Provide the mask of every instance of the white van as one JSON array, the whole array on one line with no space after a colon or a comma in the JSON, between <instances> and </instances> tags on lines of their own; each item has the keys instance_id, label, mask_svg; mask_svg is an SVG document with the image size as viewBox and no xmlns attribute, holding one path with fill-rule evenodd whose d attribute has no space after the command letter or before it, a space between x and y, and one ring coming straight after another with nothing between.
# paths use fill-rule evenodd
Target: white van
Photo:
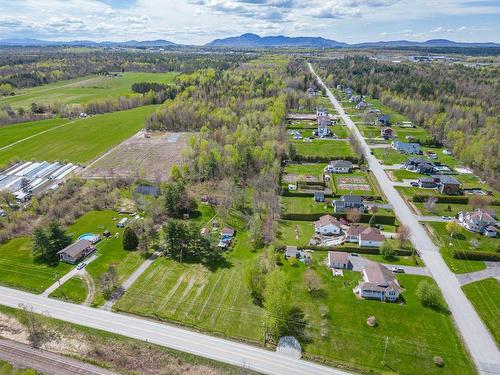
<instances>
[{"instance_id":1,"label":"white van","mask_svg":"<svg viewBox=\"0 0 500 375\"><path fill-rule=\"evenodd\" d=\"M125 226L125 225L128 220L128 218L123 218L117 223L117 227L121 228Z\"/></svg>"}]
</instances>

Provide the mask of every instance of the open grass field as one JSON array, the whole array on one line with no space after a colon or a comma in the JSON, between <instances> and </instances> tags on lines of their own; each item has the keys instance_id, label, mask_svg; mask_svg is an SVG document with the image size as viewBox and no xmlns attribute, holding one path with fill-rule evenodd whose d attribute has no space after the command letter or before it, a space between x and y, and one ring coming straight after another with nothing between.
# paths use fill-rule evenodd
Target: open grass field
<instances>
[{"instance_id":1,"label":"open grass field","mask_svg":"<svg viewBox=\"0 0 500 375\"><path fill-rule=\"evenodd\" d=\"M432 283L432 278L406 275L398 275L399 282L406 289L403 293L405 304L382 303L377 301L357 300L352 290L361 278L360 272L344 271L344 277L333 277L332 272L321 263L326 256L326 252L314 252L312 268L323 282L323 292L312 295L308 292L303 281L306 266L298 262L291 264L287 261L283 261L282 269L290 276L293 287L294 303L303 310L308 323L305 332L311 342L304 344L306 358L318 358L369 372L382 373L389 372L409 374L474 374L472 366L457 335L450 315L424 307L417 301L415 291L419 282L425 280ZM442 369L435 366L432 359L436 354L444 357L445 365ZM376 316L378 326L374 328L367 326L366 319L371 316ZM381 364L384 354L384 344L387 336L388 342L386 359L387 368ZM328 311L325 317L321 316L320 308Z\"/></svg>"},{"instance_id":2,"label":"open grass field","mask_svg":"<svg viewBox=\"0 0 500 375\"><path fill-rule=\"evenodd\" d=\"M45 105L58 103L67 104L84 104L97 99L108 98L116 98L123 96L137 95L132 92L131 87L133 83L148 82L169 83L173 81L177 74L173 72L165 73L155 73L128 72L124 73L120 73L120 77L90 76L82 77L70 80L53 83L23 90L14 96L0 98L0 104L9 104L14 108L22 107L27 108L33 103L41 104Z\"/></svg>"},{"instance_id":3,"label":"open grass field","mask_svg":"<svg viewBox=\"0 0 500 375\"><path fill-rule=\"evenodd\" d=\"M85 268L94 280L96 286L99 285L99 276L108 270L109 265L115 265L118 275L118 283L122 282L144 261L140 253L136 251L127 251L122 248L122 240L123 228L117 228L116 224L123 216L114 211L107 211L92 211L86 214L76 221L73 225L69 227L68 231L75 239L80 235L86 233L102 234L103 230L108 230L114 235L110 238L101 240L96 246L98 257ZM93 305L100 305L104 303L104 299L98 289ZM118 237L113 236L118 232Z\"/></svg>"},{"instance_id":4,"label":"open grass field","mask_svg":"<svg viewBox=\"0 0 500 375\"><path fill-rule=\"evenodd\" d=\"M1 126L0 129L1 136L0 139L0 149L13 143L36 134L56 127L65 124L69 123L71 120L60 118L53 118L51 119L6 125Z\"/></svg>"},{"instance_id":5,"label":"open grass field","mask_svg":"<svg viewBox=\"0 0 500 375\"><path fill-rule=\"evenodd\" d=\"M304 176L314 176L319 177L323 174L324 168L328 165L325 163L304 163L300 164L287 164L283 170L284 174L290 174Z\"/></svg>"},{"instance_id":6,"label":"open grass field","mask_svg":"<svg viewBox=\"0 0 500 375\"><path fill-rule=\"evenodd\" d=\"M426 139L430 137L430 133L425 129L421 127L411 128L404 128L400 126L393 126L394 133L395 137L395 139L399 140L403 142L408 142L409 140L405 137L413 137L421 140Z\"/></svg>"},{"instance_id":7,"label":"open grass field","mask_svg":"<svg viewBox=\"0 0 500 375\"><path fill-rule=\"evenodd\" d=\"M294 197L282 196L281 199L281 206L283 214L298 214L319 213L328 214L333 212L333 209L331 205L331 199L327 198L324 202L315 202L313 197Z\"/></svg>"},{"instance_id":8,"label":"open grass field","mask_svg":"<svg viewBox=\"0 0 500 375\"><path fill-rule=\"evenodd\" d=\"M431 222L424 225L430 228L434 234L435 242L439 247L440 245L441 254L451 270L455 273L463 273L474 272L485 268L485 265L483 261L475 260L465 260L453 258L453 250L457 250L466 252L472 250L491 252L495 251L500 243L500 239L496 238L490 238L474 233L468 231L463 228L460 234L455 238L451 237L446 230L446 223ZM478 248L473 248L471 241L474 239L480 243Z\"/></svg>"},{"instance_id":9,"label":"open grass field","mask_svg":"<svg viewBox=\"0 0 500 375\"><path fill-rule=\"evenodd\" d=\"M49 297L59 299L68 302L79 304L83 303L85 301L87 294L87 287L85 283L81 278L77 277L73 277L67 281L60 287L50 294Z\"/></svg>"},{"instance_id":10,"label":"open grass field","mask_svg":"<svg viewBox=\"0 0 500 375\"><path fill-rule=\"evenodd\" d=\"M139 131L143 127L146 116L154 110L155 106L146 106L129 110L105 114L86 119L77 120L54 130L41 134L10 147L0 151L0 168L16 160L32 160L65 161L77 163L86 163Z\"/></svg>"},{"instance_id":11,"label":"open grass field","mask_svg":"<svg viewBox=\"0 0 500 375\"><path fill-rule=\"evenodd\" d=\"M425 207L425 203L419 202L411 202L419 210L421 214L426 215L436 215L440 216L444 215L454 217L461 211L473 211L472 207L466 204L456 204L440 203L436 203L434 207L434 212L430 213ZM493 213L498 217L500 217L500 206L488 206L487 210Z\"/></svg>"},{"instance_id":12,"label":"open grass field","mask_svg":"<svg viewBox=\"0 0 500 375\"><path fill-rule=\"evenodd\" d=\"M47 288L53 284L55 280L54 276L55 272L60 277L67 273L73 266L64 263L60 263L56 266L52 267L42 264L34 263L31 253L31 238L27 237L20 237L11 240L4 244L0 244L0 284L10 287L16 288L36 293L41 293Z\"/></svg>"},{"instance_id":13,"label":"open grass field","mask_svg":"<svg viewBox=\"0 0 500 375\"><path fill-rule=\"evenodd\" d=\"M241 226L231 225L237 228L237 232L234 247L224 256L225 262L210 269L198 263L182 263L166 258L159 258L152 265L125 294L114 307L118 310L173 321L210 332L260 343L264 336L264 310L253 304L251 294L243 282L243 269L258 255L249 249L250 235Z\"/></svg>"},{"instance_id":14,"label":"open grass field","mask_svg":"<svg viewBox=\"0 0 500 375\"><path fill-rule=\"evenodd\" d=\"M462 287L463 290L473 305L483 321L487 326L498 344L500 345L500 281L494 278L487 279L469 284Z\"/></svg>"},{"instance_id":15,"label":"open grass field","mask_svg":"<svg viewBox=\"0 0 500 375\"><path fill-rule=\"evenodd\" d=\"M398 164L402 164L409 158L414 157L419 155L409 155L403 154L391 148L385 149L373 149L373 154L384 164L389 165ZM436 159L431 159L434 163L438 162L442 164L446 165L452 169L460 165L451 155L446 155L442 153L443 149L439 148L421 147L422 151L425 157L426 152L432 152L436 153L437 157Z\"/></svg>"},{"instance_id":16,"label":"open grass field","mask_svg":"<svg viewBox=\"0 0 500 375\"><path fill-rule=\"evenodd\" d=\"M300 221L282 220L278 220L278 228L277 232L276 241L275 241L277 246L285 246L289 245L300 246L307 246L310 240L314 233L314 227L313 222L309 221Z\"/></svg>"},{"instance_id":17,"label":"open grass field","mask_svg":"<svg viewBox=\"0 0 500 375\"><path fill-rule=\"evenodd\" d=\"M314 140L310 142L300 141L292 141L299 155L306 157L311 157L326 158L339 159L343 157L354 157L355 154L349 142L340 140Z\"/></svg>"}]
</instances>

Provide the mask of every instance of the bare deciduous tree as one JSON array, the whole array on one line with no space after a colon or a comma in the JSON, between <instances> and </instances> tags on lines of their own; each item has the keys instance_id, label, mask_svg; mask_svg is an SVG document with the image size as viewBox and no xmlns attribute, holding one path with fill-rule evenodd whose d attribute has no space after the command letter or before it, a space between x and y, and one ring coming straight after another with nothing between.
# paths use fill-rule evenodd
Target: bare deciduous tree
<instances>
[{"instance_id":1,"label":"bare deciduous tree","mask_svg":"<svg viewBox=\"0 0 500 375\"><path fill-rule=\"evenodd\" d=\"M397 231L397 238L399 242L400 247L403 247L404 243L411 238L411 232L409 227L405 225L401 224L403 225L400 225Z\"/></svg>"},{"instance_id":2,"label":"bare deciduous tree","mask_svg":"<svg viewBox=\"0 0 500 375\"><path fill-rule=\"evenodd\" d=\"M354 223L359 222L359 221L361 217L361 212L356 208L352 208L348 210L346 216L349 221Z\"/></svg>"}]
</instances>

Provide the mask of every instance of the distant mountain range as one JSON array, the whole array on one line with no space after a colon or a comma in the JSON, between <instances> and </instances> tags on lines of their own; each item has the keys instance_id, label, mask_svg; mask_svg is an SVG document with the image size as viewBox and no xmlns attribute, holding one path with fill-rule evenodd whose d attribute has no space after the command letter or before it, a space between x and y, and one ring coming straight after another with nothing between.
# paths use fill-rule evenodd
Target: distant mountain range
<instances>
[{"instance_id":1,"label":"distant mountain range","mask_svg":"<svg viewBox=\"0 0 500 375\"><path fill-rule=\"evenodd\" d=\"M231 48L283 48L292 47L315 48L387 48L410 47L458 47L462 48L467 47L500 47L500 44L491 42L481 43L457 42L444 39L435 39L419 42L405 40L370 42L353 44L349 44L319 37L289 37L281 35L277 36L267 36L263 37L251 33L247 33L240 36L217 39L205 45L204 47ZM88 40L66 41L49 41L34 39L0 39L0 46L61 46L128 47L157 48L162 47L183 46L166 40L139 41L133 40L122 42L114 42L110 41L98 42Z\"/></svg>"}]
</instances>

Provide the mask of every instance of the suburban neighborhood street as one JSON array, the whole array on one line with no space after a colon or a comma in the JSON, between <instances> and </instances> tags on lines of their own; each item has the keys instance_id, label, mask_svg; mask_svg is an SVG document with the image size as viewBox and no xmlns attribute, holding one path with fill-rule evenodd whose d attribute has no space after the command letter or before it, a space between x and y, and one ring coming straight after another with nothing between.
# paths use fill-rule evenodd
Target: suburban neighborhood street
<instances>
[{"instance_id":1,"label":"suburban neighborhood street","mask_svg":"<svg viewBox=\"0 0 500 375\"><path fill-rule=\"evenodd\" d=\"M438 249L419 222L418 218L414 215L396 190L379 162L371 153L368 145L358 129L346 113L343 108L328 88L314 71L312 65L308 63L310 71L316 76L319 83L325 90L331 102L345 123L362 145L364 155L372 172L377 179L381 189L394 208L395 214L400 221L410 228L412 236L412 241L437 284L441 290L456 323L457 327L478 370L482 374L500 373L500 353L494 340L470 302L462 291L460 283L457 278L450 270L444 261Z\"/></svg>"},{"instance_id":2,"label":"suburban neighborhood street","mask_svg":"<svg viewBox=\"0 0 500 375\"><path fill-rule=\"evenodd\" d=\"M293 358L260 348L234 341L227 340L185 329L144 319L60 301L9 288L0 287L0 304L17 309L20 304L32 306L34 311L64 321L114 333L178 350L267 374L308 375L322 374L345 375L349 373L337 369L324 366L303 360Z\"/></svg>"}]
</instances>

